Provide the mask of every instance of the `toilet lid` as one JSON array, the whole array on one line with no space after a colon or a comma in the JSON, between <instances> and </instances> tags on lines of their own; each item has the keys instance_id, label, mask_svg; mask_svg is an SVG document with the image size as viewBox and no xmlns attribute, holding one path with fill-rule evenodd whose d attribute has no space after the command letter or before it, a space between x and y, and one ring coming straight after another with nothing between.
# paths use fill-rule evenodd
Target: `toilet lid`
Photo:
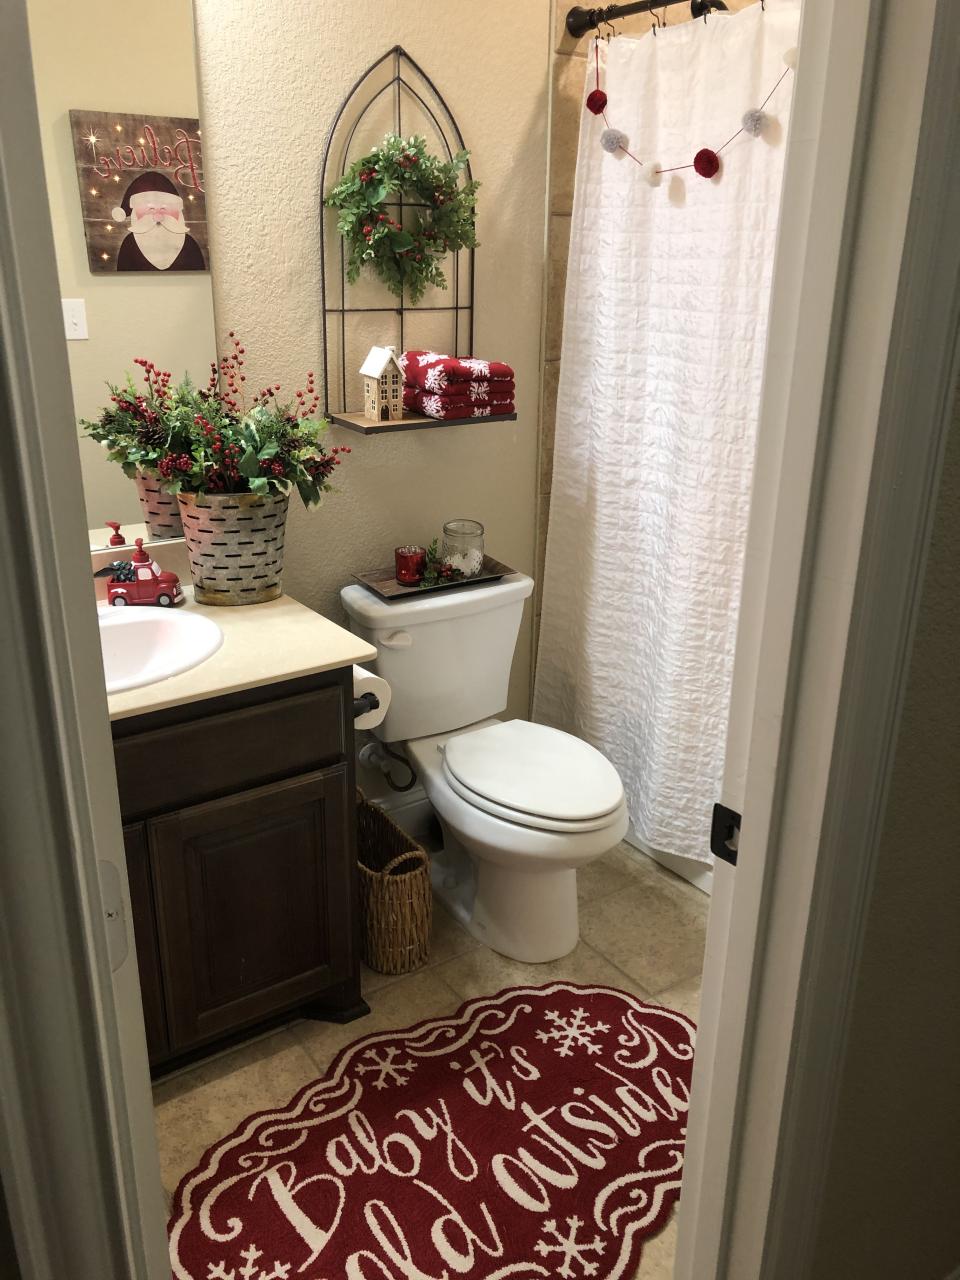
<instances>
[{"instance_id":1,"label":"toilet lid","mask_svg":"<svg viewBox=\"0 0 960 1280\"><path fill-rule=\"evenodd\" d=\"M620 807L624 796L622 783L616 769L600 752L578 738L558 730L521 720L493 724L449 739L444 748L444 765L449 774L478 798L517 812L539 818L572 823L592 821L610 815Z\"/></svg>"}]
</instances>

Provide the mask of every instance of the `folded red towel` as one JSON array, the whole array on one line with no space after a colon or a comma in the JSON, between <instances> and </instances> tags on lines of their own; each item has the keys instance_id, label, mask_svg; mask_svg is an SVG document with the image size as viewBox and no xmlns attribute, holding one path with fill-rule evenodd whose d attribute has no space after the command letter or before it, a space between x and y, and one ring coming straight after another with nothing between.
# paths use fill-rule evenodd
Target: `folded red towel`
<instances>
[{"instance_id":1,"label":"folded red towel","mask_svg":"<svg viewBox=\"0 0 960 1280\"><path fill-rule=\"evenodd\" d=\"M503 400L515 398L515 383L512 379L485 380L466 382L451 382L442 391L434 392L405 382L405 388L410 391L437 395L444 400L468 400L473 403L484 403L494 399Z\"/></svg>"},{"instance_id":2,"label":"folded red towel","mask_svg":"<svg viewBox=\"0 0 960 1280\"><path fill-rule=\"evenodd\" d=\"M404 387L404 405L406 409L442 420L476 418L515 413L515 405L512 396L504 399L499 398L482 401L473 401L466 397L453 397L424 392L412 387Z\"/></svg>"},{"instance_id":3,"label":"folded red towel","mask_svg":"<svg viewBox=\"0 0 960 1280\"><path fill-rule=\"evenodd\" d=\"M436 394L442 392L451 383L468 383L478 381L514 381L514 371L510 366L501 362L469 358L458 358L429 351L410 350L401 356L399 362L405 373L405 380L408 384Z\"/></svg>"}]
</instances>

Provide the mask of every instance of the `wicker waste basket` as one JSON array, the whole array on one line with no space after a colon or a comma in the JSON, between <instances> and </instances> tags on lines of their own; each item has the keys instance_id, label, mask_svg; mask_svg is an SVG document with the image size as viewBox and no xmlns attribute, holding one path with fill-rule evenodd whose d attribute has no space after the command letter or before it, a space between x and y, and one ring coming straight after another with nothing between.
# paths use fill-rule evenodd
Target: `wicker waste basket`
<instances>
[{"instance_id":1,"label":"wicker waste basket","mask_svg":"<svg viewBox=\"0 0 960 1280\"><path fill-rule=\"evenodd\" d=\"M432 898L429 874L429 860L426 852L383 813L358 793L358 853L364 962L375 972L396 975L412 971L425 963L429 955L432 915Z\"/></svg>"}]
</instances>

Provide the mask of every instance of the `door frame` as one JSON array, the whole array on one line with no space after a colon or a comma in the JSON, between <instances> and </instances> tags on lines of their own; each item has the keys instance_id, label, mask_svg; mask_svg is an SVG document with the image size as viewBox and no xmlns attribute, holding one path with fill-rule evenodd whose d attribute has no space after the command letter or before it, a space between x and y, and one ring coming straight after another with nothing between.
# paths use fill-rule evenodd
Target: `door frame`
<instances>
[{"instance_id":1,"label":"door frame","mask_svg":"<svg viewBox=\"0 0 960 1280\"><path fill-rule=\"evenodd\" d=\"M805 0L803 70L797 81L763 407L769 484L750 521L760 594L749 750L742 778L745 823L738 871L718 866L675 1280L717 1280L726 1276L796 1277L817 1217L806 1148L830 1128L829 1088L805 1066L810 1056L834 1062L842 1048L874 831L882 806L944 432L960 300L948 265L957 253L938 221L960 215L955 173L937 164L959 123L951 77L960 14L951 0ZM0 529L8 549L0 697L17 734L0 747L5 843L30 850L32 875L0 857L0 1179L22 1268L39 1280L70 1274L77 1257L98 1280L165 1280L169 1273L159 1198L149 1082L136 1004L116 1004L97 880L97 859L122 859L122 840L89 574L77 449L49 214L37 193L44 185L24 0L7 0L0 50L0 411L11 425L9 461L0 471ZM908 177L878 190L885 86L916 70L917 46L939 24L927 85L929 111L911 200ZM833 858L851 797L863 808L853 851L839 878ZM917 111L909 86L887 146L900 144L899 175ZM904 228L912 217L910 262L885 256L894 219ZM911 325L926 323L924 353L905 350ZM896 511L883 499L890 474L906 485ZM864 382L863 370L887 365L887 377ZM828 926L852 924L841 948ZM764 1254L770 1222L785 1234ZM863 294L865 272L883 279ZM882 248L880 268L866 251Z\"/></svg>"},{"instance_id":2,"label":"door frame","mask_svg":"<svg viewBox=\"0 0 960 1280\"><path fill-rule=\"evenodd\" d=\"M960 217L960 177L954 151L960 120L960 9L950 0L806 0L786 171L734 687L734 712L722 801L744 815L737 868L716 864L674 1280L718 1280L736 1277L795 1280L808 1274L819 1214L820 1178L835 1116L837 1067L842 1057L941 464L957 386L960 255L952 229Z\"/></svg>"},{"instance_id":3,"label":"door frame","mask_svg":"<svg viewBox=\"0 0 960 1280\"><path fill-rule=\"evenodd\" d=\"M77 435L36 104L25 0L0 8L0 404L4 464L0 469L0 543L4 548L4 599L0 614L0 823L0 1180L20 1268L32 1280L54 1280L81 1272L105 1280L169 1280L169 1266L139 983L130 930L130 905L90 561ZM101 896L100 874L116 908L110 948Z\"/></svg>"}]
</instances>

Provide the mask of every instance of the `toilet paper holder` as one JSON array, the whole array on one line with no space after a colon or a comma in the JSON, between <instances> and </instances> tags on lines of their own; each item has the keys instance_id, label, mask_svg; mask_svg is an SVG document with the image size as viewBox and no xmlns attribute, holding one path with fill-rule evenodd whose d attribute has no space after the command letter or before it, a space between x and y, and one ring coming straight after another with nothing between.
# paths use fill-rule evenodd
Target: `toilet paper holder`
<instances>
[{"instance_id":1,"label":"toilet paper holder","mask_svg":"<svg viewBox=\"0 0 960 1280\"><path fill-rule=\"evenodd\" d=\"M355 720L364 715L376 710L380 708L380 700L375 693L368 691L353 699L353 719Z\"/></svg>"}]
</instances>

